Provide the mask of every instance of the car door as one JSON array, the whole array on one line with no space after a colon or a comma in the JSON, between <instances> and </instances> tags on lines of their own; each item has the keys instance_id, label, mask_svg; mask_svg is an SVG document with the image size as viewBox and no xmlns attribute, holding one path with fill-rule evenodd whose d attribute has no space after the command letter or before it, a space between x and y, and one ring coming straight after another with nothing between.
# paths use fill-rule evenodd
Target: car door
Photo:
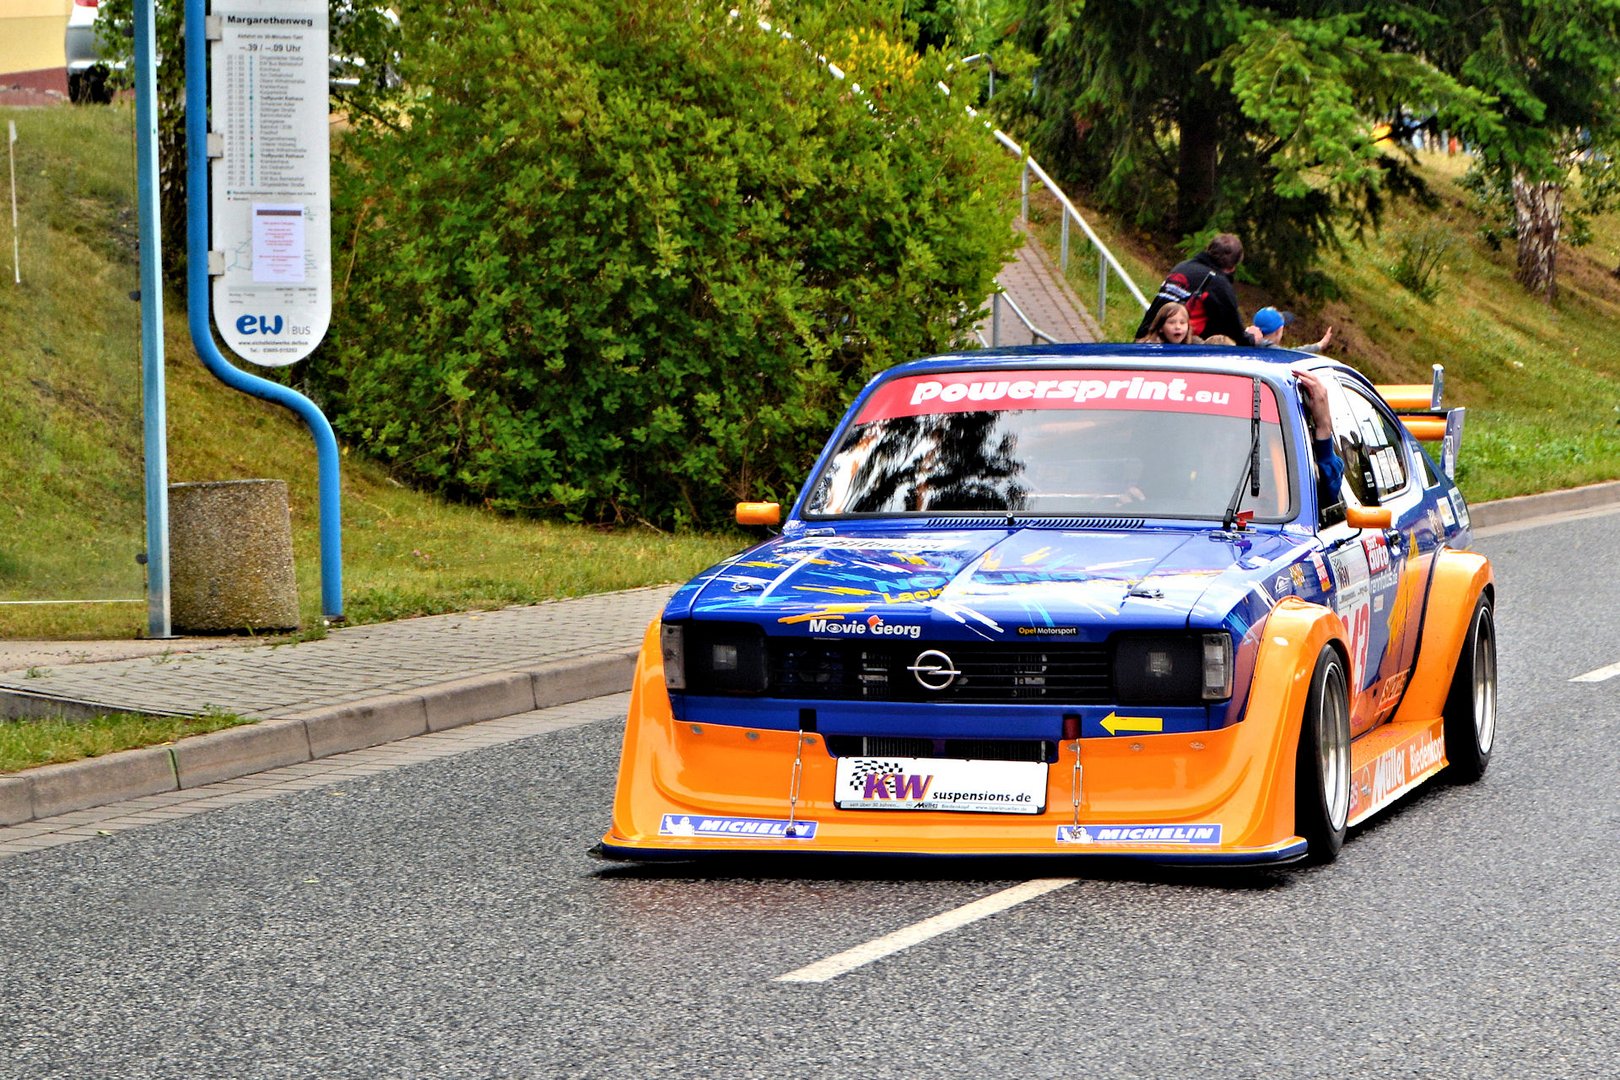
<instances>
[{"instance_id":1,"label":"car door","mask_svg":"<svg viewBox=\"0 0 1620 1080\"><path fill-rule=\"evenodd\" d=\"M1336 583L1335 605L1350 635L1352 678L1358 694L1352 705L1352 731L1358 734L1387 719L1401 700L1413 659L1429 571L1437 541L1422 476L1414 474L1409 442L1397 419L1372 391L1343 373L1330 382L1335 441L1346 468L1341 494L1348 506L1383 506L1392 511L1389 529L1356 530L1341 522L1321 532Z\"/></svg>"}]
</instances>

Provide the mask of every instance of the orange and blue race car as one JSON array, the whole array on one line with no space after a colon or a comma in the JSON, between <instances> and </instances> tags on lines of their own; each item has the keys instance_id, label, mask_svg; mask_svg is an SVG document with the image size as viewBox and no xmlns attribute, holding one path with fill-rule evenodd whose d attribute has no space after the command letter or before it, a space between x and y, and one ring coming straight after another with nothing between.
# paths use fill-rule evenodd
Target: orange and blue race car
<instances>
[{"instance_id":1,"label":"orange and blue race car","mask_svg":"<svg viewBox=\"0 0 1620 1080\"><path fill-rule=\"evenodd\" d=\"M784 523L777 504L740 504L739 521L782 526L779 533L680 587L647 633L634 683L610 828L597 851L610 859L664 859L735 853L1128 857L1158 862L1264 864L1335 859L1348 830L1438 774L1469 783L1486 771L1496 726L1494 585L1489 561L1470 550L1470 512L1452 477L1464 410L1440 408L1441 384L1377 388L1348 366L1288 349L1102 345L995 350L912 361L874 378L845 415Z\"/></svg>"}]
</instances>

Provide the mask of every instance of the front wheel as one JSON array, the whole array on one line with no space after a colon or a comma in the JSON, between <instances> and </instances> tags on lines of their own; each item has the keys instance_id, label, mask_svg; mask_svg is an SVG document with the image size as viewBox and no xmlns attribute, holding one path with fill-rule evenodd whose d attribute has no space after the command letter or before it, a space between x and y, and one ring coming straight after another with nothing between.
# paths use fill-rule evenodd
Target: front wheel
<instances>
[{"instance_id":1,"label":"front wheel","mask_svg":"<svg viewBox=\"0 0 1620 1080\"><path fill-rule=\"evenodd\" d=\"M1476 604L1444 710L1444 732L1448 762L1447 777L1454 783L1473 783L1485 773L1491 755L1496 727L1497 671L1493 605L1488 595L1482 594Z\"/></svg>"},{"instance_id":2,"label":"front wheel","mask_svg":"<svg viewBox=\"0 0 1620 1080\"><path fill-rule=\"evenodd\" d=\"M1351 759L1347 672L1344 659L1332 645L1324 646L1317 660L1302 722L1296 764L1296 832L1308 841L1307 861L1320 864L1331 862L1337 857L1347 830L1351 788Z\"/></svg>"}]
</instances>

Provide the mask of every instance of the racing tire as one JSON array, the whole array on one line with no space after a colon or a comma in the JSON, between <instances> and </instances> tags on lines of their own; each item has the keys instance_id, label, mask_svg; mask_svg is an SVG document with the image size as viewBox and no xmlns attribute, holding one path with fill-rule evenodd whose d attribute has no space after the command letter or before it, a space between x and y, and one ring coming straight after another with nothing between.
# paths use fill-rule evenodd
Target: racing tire
<instances>
[{"instance_id":1,"label":"racing tire","mask_svg":"<svg viewBox=\"0 0 1620 1080\"><path fill-rule=\"evenodd\" d=\"M1493 605L1489 595L1482 594L1476 604L1444 709L1444 736L1448 765L1445 776L1453 783L1473 783L1482 777L1488 765L1494 743L1496 724L1497 690L1496 642Z\"/></svg>"},{"instance_id":2,"label":"racing tire","mask_svg":"<svg viewBox=\"0 0 1620 1080\"><path fill-rule=\"evenodd\" d=\"M1301 725L1296 764L1295 831L1307 841L1306 862L1324 865L1336 860L1347 831L1351 789L1351 757L1347 668L1343 656L1331 645L1325 645L1318 656Z\"/></svg>"}]
</instances>

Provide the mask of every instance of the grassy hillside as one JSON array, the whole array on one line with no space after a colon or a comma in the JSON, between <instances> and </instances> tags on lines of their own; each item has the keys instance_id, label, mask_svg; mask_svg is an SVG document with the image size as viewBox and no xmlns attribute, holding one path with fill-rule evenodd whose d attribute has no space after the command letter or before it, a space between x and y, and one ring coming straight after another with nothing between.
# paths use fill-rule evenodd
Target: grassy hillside
<instances>
[{"instance_id":1,"label":"grassy hillside","mask_svg":"<svg viewBox=\"0 0 1620 1080\"><path fill-rule=\"evenodd\" d=\"M0 600L140 598L143 572L134 559L143 542L138 308L127 295L136 287L130 120L108 110L41 109L0 111L0 120L16 120L16 163L21 283L14 283L10 227L6 228L5 276L0 288L0 511L8 523L0 538ZM53 612L0 606L0 622L52 620Z\"/></svg>"},{"instance_id":2,"label":"grassy hillside","mask_svg":"<svg viewBox=\"0 0 1620 1080\"><path fill-rule=\"evenodd\" d=\"M1552 306L1526 295L1513 280L1514 257L1511 245L1492 251L1480 236L1480 222L1457 183L1468 159L1424 155L1421 167L1440 198L1435 209L1402 202L1392 206L1379 233L1344 240L1344 251L1327 257L1324 267L1343 297L1320 305L1239 283L1240 300L1246 313L1270 303L1303 316L1287 341L1312 342L1330 325L1335 333L1329 352L1381 382L1427 382L1432 363L1445 365L1448 404L1469 407L1458 474L1468 497L1478 501L1620 478L1620 337L1611 332L1620 316L1620 220L1598 221L1592 244L1559 252L1560 298ZM1146 291L1156 285L1176 254L1096 219L1092 222ZM1427 249L1440 256L1432 282L1439 291L1427 301L1397 283L1395 269L1405 256ZM1127 300L1114 309L1112 286L1108 335L1121 341L1133 331L1139 310ZM1095 271L1078 265L1070 275L1081 298L1095 295ZM1048 208L1041 216L1055 236L1056 212Z\"/></svg>"},{"instance_id":3,"label":"grassy hillside","mask_svg":"<svg viewBox=\"0 0 1620 1080\"><path fill-rule=\"evenodd\" d=\"M144 572L134 559L144 546L138 307L128 296L136 286L132 117L128 107L0 110L0 122L16 119L23 282L0 281L0 477L0 601L103 600L123 603L48 605L0 603L0 637L136 636L145 625ZM1326 265L1344 297L1318 307L1241 285L1244 309L1276 302L1305 316L1295 340L1311 340L1329 323L1336 329L1333 353L1383 381L1426 381L1430 363L1446 364L1449 401L1470 407L1460 470L1467 492L1478 500L1620 477L1620 339L1608 332L1620 313L1620 222L1602 222L1594 245L1561 254L1562 298L1551 307L1527 297L1512 283L1512 252L1487 249L1455 183L1461 162L1436 157L1425 164L1444 199L1438 211L1396 206L1381 234L1348 245ZM345 608L351 622L518 603L684 578L742 542L736 534L672 537L645 530L606 531L515 521L406 490L356 450L343 468ZM171 295L166 318L170 481L274 477L289 482L302 610L307 626L320 622L315 452L307 432L289 413L223 387L201 367L190 347L182 304ZM1435 300L1425 303L1390 276L1403 247L1420 241L1445 247ZM1155 284L1173 253L1098 220L1093 222L1144 287ZM1123 289L1112 289L1108 332L1123 339L1137 316ZM1073 277L1080 297L1095 296L1095 282L1077 256Z\"/></svg>"},{"instance_id":4,"label":"grassy hillside","mask_svg":"<svg viewBox=\"0 0 1620 1080\"><path fill-rule=\"evenodd\" d=\"M1513 279L1514 255L1511 245L1492 251L1479 236L1479 224L1456 182L1468 164L1463 158L1425 156L1425 168L1442 202L1434 211L1408 205L1396 207L1379 236L1349 247L1327 267L1344 292L1344 300L1312 313L1314 325L1332 323L1341 345L1333 351L1371 376L1390 381L1425 381L1431 363L1446 366L1448 401L1470 407L1458 473L1470 498L1482 500L1614 479L1620 475L1620 340L1611 330L1620 318L1620 283L1611 272L1620 261L1620 222L1601 221L1592 244L1559 252L1559 299L1551 306L1526 294ZM1441 291L1427 303L1397 284L1390 274L1406 248L1439 241L1446 251L1435 281Z\"/></svg>"},{"instance_id":5,"label":"grassy hillside","mask_svg":"<svg viewBox=\"0 0 1620 1080\"><path fill-rule=\"evenodd\" d=\"M7 257L0 294L0 512L9 524L0 535L0 600L137 600L123 604L0 605L0 637L137 636L145 626L144 573L134 557L145 548L138 307L128 296L136 286L132 112L127 106L0 110L0 122L18 121L17 166L23 284L13 286ZM351 622L542 600L685 578L741 544L737 534L671 537L648 530L609 531L517 521L428 497L400 486L359 454L345 454L342 472L345 610ZM304 625L318 626L320 613L317 491L313 443L302 424L280 408L228 389L207 373L191 349L182 300L171 294L166 303L168 445L170 482L269 477L288 481Z\"/></svg>"}]
</instances>

